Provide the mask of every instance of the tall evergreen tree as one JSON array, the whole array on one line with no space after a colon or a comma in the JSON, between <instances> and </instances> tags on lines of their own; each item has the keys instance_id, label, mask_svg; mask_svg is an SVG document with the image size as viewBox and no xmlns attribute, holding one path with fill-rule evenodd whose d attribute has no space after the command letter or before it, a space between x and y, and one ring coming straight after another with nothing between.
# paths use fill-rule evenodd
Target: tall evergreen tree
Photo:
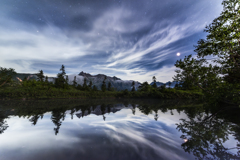
<instances>
[{"instance_id":1,"label":"tall evergreen tree","mask_svg":"<svg viewBox=\"0 0 240 160\"><path fill-rule=\"evenodd\" d=\"M108 82L108 91L111 91L111 84L112 83Z\"/></svg>"},{"instance_id":2,"label":"tall evergreen tree","mask_svg":"<svg viewBox=\"0 0 240 160\"><path fill-rule=\"evenodd\" d=\"M98 91L97 87L96 86L95 84L93 87L93 91Z\"/></svg>"},{"instance_id":3,"label":"tall evergreen tree","mask_svg":"<svg viewBox=\"0 0 240 160\"><path fill-rule=\"evenodd\" d=\"M134 92L135 90L135 81L133 81L132 84L132 90L130 91Z\"/></svg>"},{"instance_id":4,"label":"tall evergreen tree","mask_svg":"<svg viewBox=\"0 0 240 160\"><path fill-rule=\"evenodd\" d=\"M68 84L69 79L67 74L66 79L66 84Z\"/></svg>"},{"instance_id":5,"label":"tall evergreen tree","mask_svg":"<svg viewBox=\"0 0 240 160\"><path fill-rule=\"evenodd\" d=\"M147 81L143 83L139 86L139 88L138 89L142 91L149 91L150 90L150 86Z\"/></svg>"},{"instance_id":6,"label":"tall evergreen tree","mask_svg":"<svg viewBox=\"0 0 240 160\"><path fill-rule=\"evenodd\" d=\"M48 83L48 76L45 77L45 82Z\"/></svg>"},{"instance_id":7,"label":"tall evergreen tree","mask_svg":"<svg viewBox=\"0 0 240 160\"><path fill-rule=\"evenodd\" d=\"M44 78L44 75L42 70L41 69L37 75L37 79L41 82L43 82Z\"/></svg>"},{"instance_id":8,"label":"tall evergreen tree","mask_svg":"<svg viewBox=\"0 0 240 160\"><path fill-rule=\"evenodd\" d=\"M59 72L55 81L55 85L59 88L64 88L62 89L66 88L66 81L64 77L66 74L65 70L65 66L63 64L60 69L61 72L60 73Z\"/></svg>"},{"instance_id":9,"label":"tall evergreen tree","mask_svg":"<svg viewBox=\"0 0 240 160\"><path fill-rule=\"evenodd\" d=\"M170 89L172 83L170 81L168 84Z\"/></svg>"},{"instance_id":10,"label":"tall evergreen tree","mask_svg":"<svg viewBox=\"0 0 240 160\"><path fill-rule=\"evenodd\" d=\"M61 72L62 70L61 74L64 76L65 74L66 76L65 67L63 64L60 69Z\"/></svg>"},{"instance_id":11,"label":"tall evergreen tree","mask_svg":"<svg viewBox=\"0 0 240 160\"><path fill-rule=\"evenodd\" d=\"M103 82L102 83L101 89L104 93L106 90L106 82L105 82L107 78L105 75Z\"/></svg>"},{"instance_id":12,"label":"tall evergreen tree","mask_svg":"<svg viewBox=\"0 0 240 160\"><path fill-rule=\"evenodd\" d=\"M156 79L156 77L154 75L152 79L154 83L153 84L153 88L157 88Z\"/></svg>"},{"instance_id":13,"label":"tall evergreen tree","mask_svg":"<svg viewBox=\"0 0 240 160\"><path fill-rule=\"evenodd\" d=\"M86 90L88 89L87 83L87 79L85 78L84 77L83 89Z\"/></svg>"},{"instance_id":14,"label":"tall evergreen tree","mask_svg":"<svg viewBox=\"0 0 240 160\"><path fill-rule=\"evenodd\" d=\"M27 77L25 76L23 80L23 81L27 81Z\"/></svg>"},{"instance_id":15,"label":"tall evergreen tree","mask_svg":"<svg viewBox=\"0 0 240 160\"><path fill-rule=\"evenodd\" d=\"M92 85L93 85L92 81L90 80L88 87L91 89L92 89Z\"/></svg>"},{"instance_id":16,"label":"tall evergreen tree","mask_svg":"<svg viewBox=\"0 0 240 160\"><path fill-rule=\"evenodd\" d=\"M71 82L73 82L73 86L76 87L77 86L76 77L77 76L74 76L74 80Z\"/></svg>"}]
</instances>

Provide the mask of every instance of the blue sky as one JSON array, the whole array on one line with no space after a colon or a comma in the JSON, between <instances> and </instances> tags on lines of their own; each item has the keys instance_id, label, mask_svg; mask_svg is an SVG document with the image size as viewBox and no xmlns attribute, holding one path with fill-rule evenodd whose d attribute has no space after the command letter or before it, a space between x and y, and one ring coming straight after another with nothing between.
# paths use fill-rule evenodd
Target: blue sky
<instances>
[{"instance_id":1,"label":"blue sky","mask_svg":"<svg viewBox=\"0 0 240 160\"><path fill-rule=\"evenodd\" d=\"M124 80L151 81L152 76L156 76L157 80L162 82L171 81L175 71L174 63L178 60L189 54L193 54L194 47L199 39L205 38L204 27L220 14L222 10L221 0L203 0L199 1L189 0L127 0L123 1L107 0L93 0L89 1L85 0L43 0L39 1L35 0L0 0L0 67L15 68L17 72L26 73L35 73L42 69L46 75L55 76L59 71L61 64L66 65L66 74L75 74L83 71L92 74L102 73L111 76L116 76ZM181 56L175 56L180 51Z\"/></svg>"}]
</instances>

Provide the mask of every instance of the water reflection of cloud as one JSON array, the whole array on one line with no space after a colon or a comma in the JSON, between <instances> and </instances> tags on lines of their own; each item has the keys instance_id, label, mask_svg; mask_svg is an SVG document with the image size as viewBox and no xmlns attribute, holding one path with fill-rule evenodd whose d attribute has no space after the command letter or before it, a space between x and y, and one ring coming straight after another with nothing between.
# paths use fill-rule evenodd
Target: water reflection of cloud
<instances>
[{"instance_id":1,"label":"water reflection of cloud","mask_svg":"<svg viewBox=\"0 0 240 160\"><path fill-rule=\"evenodd\" d=\"M172 138L177 136L164 130L166 127L163 122L156 122L151 120L150 117L144 116L141 114L136 115L128 114L128 115L119 119L105 121L95 122L90 125L97 127L101 127L107 135L107 136L121 144L125 144L134 148L135 152L139 152L143 148L151 148L159 156L165 159L169 159L169 154L171 154L171 158L177 159L181 159L178 154L172 153L172 149L169 148L173 148L178 151L180 142ZM151 137L155 137L155 140L151 139ZM157 144L162 144L160 146Z\"/></svg>"},{"instance_id":2,"label":"water reflection of cloud","mask_svg":"<svg viewBox=\"0 0 240 160\"><path fill-rule=\"evenodd\" d=\"M175 126L169 125L177 122L173 122L174 120L167 118L164 120L164 113L159 121L155 121L152 116L143 115L137 108L134 116L131 109L123 109L120 111L115 113L105 114L107 121L103 121L102 116L97 116L92 114L79 119L75 116L73 120L69 114L67 114L65 119L62 123L59 134L55 137L53 129L55 127L51 120L51 114L49 113L44 115L43 119L39 120L36 126L32 126L28 119L13 117L7 120L10 127L4 134L0 135L0 149L5 156L13 159L17 157L17 155L23 159L33 159L37 160L44 159L75 159L80 157L84 159L154 159L157 157L160 159L193 159L180 148L181 142L179 138L180 134L175 130ZM11 155L12 151L15 153ZM24 149L22 147L24 143Z\"/></svg>"}]
</instances>

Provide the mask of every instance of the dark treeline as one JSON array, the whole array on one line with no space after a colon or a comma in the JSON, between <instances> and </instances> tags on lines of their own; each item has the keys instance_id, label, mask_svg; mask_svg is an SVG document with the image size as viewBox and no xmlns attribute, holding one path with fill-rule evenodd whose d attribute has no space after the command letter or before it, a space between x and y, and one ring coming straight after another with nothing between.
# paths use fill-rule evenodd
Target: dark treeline
<instances>
[{"instance_id":1,"label":"dark treeline","mask_svg":"<svg viewBox=\"0 0 240 160\"><path fill-rule=\"evenodd\" d=\"M198 90L193 90L189 91L179 85L174 88L170 88L170 86L163 86L157 87L156 82L156 76L153 77L153 85L148 84L148 82L144 82L137 88L135 88L135 83L133 80L131 90L126 89L122 91L118 91L114 88L112 86L110 82L106 83L107 76L102 82L100 90L97 87L91 80L89 83L85 77L82 85L76 82L76 75L71 83L65 70L65 66L63 64L60 69L60 73L58 73L56 78L55 78L50 81L48 76L45 76L41 69L36 75L37 77L36 81L34 78L26 77L23 80L16 76L16 72L11 67L10 69L4 68L0 68L0 75L1 79L0 84L0 99L15 98L37 99L40 98L89 98L87 97L96 98L112 97L115 98L121 97L136 98L202 98L201 92ZM13 80L13 76L15 76L17 80Z\"/></svg>"}]
</instances>

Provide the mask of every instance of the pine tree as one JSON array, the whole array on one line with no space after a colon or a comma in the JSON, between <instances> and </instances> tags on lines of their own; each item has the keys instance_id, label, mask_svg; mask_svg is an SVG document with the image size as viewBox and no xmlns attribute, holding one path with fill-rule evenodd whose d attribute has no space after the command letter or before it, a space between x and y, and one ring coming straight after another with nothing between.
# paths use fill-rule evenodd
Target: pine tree
<instances>
[{"instance_id":1,"label":"pine tree","mask_svg":"<svg viewBox=\"0 0 240 160\"><path fill-rule=\"evenodd\" d=\"M88 88L87 83L87 79L85 77L84 80L83 86L84 90L87 90Z\"/></svg>"},{"instance_id":2,"label":"pine tree","mask_svg":"<svg viewBox=\"0 0 240 160\"><path fill-rule=\"evenodd\" d=\"M43 71L41 69L37 75L37 79L41 82L43 82L44 76Z\"/></svg>"},{"instance_id":3,"label":"pine tree","mask_svg":"<svg viewBox=\"0 0 240 160\"><path fill-rule=\"evenodd\" d=\"M101 89L104 93L106 90L106 82L105 82L107 78L106 75L105 77L102 84Z\"/></svg>"},{"instance_id":4,"label":"pine tree","mask_svg":"<svg viewBox=\"0 0 240 160\"><path fill-rule=\"evenodd\" d=\"M112 83L108 82L108 91L111 91L111 84Z\"/></svg>"},{"instance_id":5,"label":"pine tree","mask_svg":"<svg viewBox=\"0 0 240 160\"><path fill-rule=\"evenodd\" d=\"M93 86L91 79L88 86L91 90L92 88L92 84Z\"/></svg>"},{"instance_id":6,"label":"pine tree","mask_svg":"<svg viewBox=\"0 0 240 160\"><path fill-rule=\"evenodd\" d=\"M156 77L154 75L152 79L154 83L153 86L153 88L157 88L156 79Z\"/></svg>"},{"instance_id":7,"label":"pine tree","mask_svg":"<svg viewBox=\"0 0 240 160\"><path fill-rule=\"evenodd\" d=\"M23 80L23 81L27 81L27 77L25 76Z\"/></svg>"},{"instance_id":8,"label":"pine tree","mask_svg":"<svg viewBox=\"0 0 240 160\"><path fill-rule=\"evenodd\" d=\"M96 86L95 84L93 87L93 91L98 91L97 87Z\"/></svg>"},{"instance_id":9,"label":"pine tree","mask_svg":"<svg viewBox=\"0 0 240 160\"><path fill-rule=\"evenodd\" d=\"M65 74L66 76L65 67L63 64L60 69L61 73L58 73L57 77L55 81L55 83L56 87L60 88L64 88L62 89L66 88L66 83L65 85L66 81L64 77Z\"/></svg>"},{"instance_id":10,"label":"pine tree","mask_svg":"<svg viewBox=\"0 0 240 160\"><path fill-rule=\"evenodd\" d=\"M65 83L68 84L69 79L67 74Z\"/></svg>"},{"instance_id":11,"label":"pine tree","mask_svg":"<svg viewBox=\"0 0 240 160\"><path fill-rule=\"evenodd\" d=\"M172 83L170 81L168 84L170 89Z\"/></svg>"},{"instance_id":12,"label":"pine tree","mask_svg":"<svg viewBox=\"0 0 240 160\"><path fill-rule=\"evenodd\" d=\"M64 76L66 74L65 70L65 66L63 64L60 69L61 72L62 70L61 74Z\"/></svg>"},{"instance_id":13,"label":"pine tree","mask_svg":"<svg viewBox=\"0 0 240 160\"><path fill-rule=\"evenodd\" d=\"M133 80L132 85L132 90L130 91L134 92L135 90L135 82Z\"/></svg>"},{"instance_id":14,"label":"pine tree","mask_svg":"<svg viewBox=\"0 0 240 160\"><path fill-rule=\"evenodd\" d=\"M45 82L48 83L48 76L45 77Z\"/></svg>"},{"instance_id":15,"label":"pine tree","mask_svg":"<svg viewBox=\"0 0 240 160\"><path fill-rule=\"evenodd\" d=\"M75 88L77 86L76 77L77 76L74 76L73 85Z\"/></svg>"}]
</instances>

